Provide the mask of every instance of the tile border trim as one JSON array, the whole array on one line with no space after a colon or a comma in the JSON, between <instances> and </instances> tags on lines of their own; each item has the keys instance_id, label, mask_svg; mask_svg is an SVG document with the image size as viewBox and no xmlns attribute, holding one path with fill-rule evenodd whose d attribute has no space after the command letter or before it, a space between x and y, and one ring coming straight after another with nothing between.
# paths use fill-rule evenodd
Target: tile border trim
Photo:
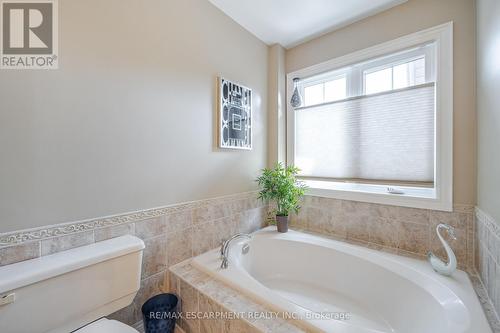
<instances>
[{"instance_id":1,"label":"tile border trim","mask_svg":"<svg viewBox=\"0 0 500 333\"><path fill-rule=\"evenodd\" d=\"M500 321L495 309L482 280L481 281L480 274L476 271L475 271L468 274L474 289L478 298L480 302L484 313L489 323L493 333L500 333Z\"/></svg>"},{"instance_id":2,"label":"tile border trim","mask_svg":"<svg viewBox=\"0 0 500 333\"><path fill-rule=\"evenodd\" d=\"M475 209L475 214L477 221L482 223L488 230L490 232L500 239L500 226L494 219L494 218L476 206Z\"/></svg>"},{"instance_id":3,"label":"tile border trim","mask_svg":"<svg viewBox=\"0 0 500 333\"><path fill-rule=\"evenodd\" d=\"M131 212L71 222L63 223L28 229L4 233L0 233L0 248L57 237L81 232L91 230L144 220L158 217L182 211L199 208L204 206L245 199L256 197L257 191L249 191L230 195L201 200L169 205L161 207L147 209Z\"/></svg>"}]
</instances>

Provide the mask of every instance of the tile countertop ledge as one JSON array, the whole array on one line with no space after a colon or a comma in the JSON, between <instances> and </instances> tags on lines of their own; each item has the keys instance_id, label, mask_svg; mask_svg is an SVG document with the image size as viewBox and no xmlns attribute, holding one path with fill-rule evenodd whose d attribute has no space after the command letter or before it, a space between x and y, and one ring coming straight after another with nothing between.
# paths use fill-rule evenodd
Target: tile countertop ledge
<instances>
[{"instance_id":1,"label":"tile countertop ledge","mask_svg":"<svg viewBox=\"0 0 500 333\"><path fill-rule=\"evenodd\" d=\"M215 302L222 312L231 313L272 313L272 311L253 301L253 300L196 268L191 265L191 259L170 267L170 280L169 282L171 291L180 296L180 297L185 304L190 301L186 299L183 299L182 284L186 284L193 288L199 293L200 297L204 296ZM243 326L247 329L241 330L236 330L235 332L255 333L260 332L285 333L305 333L305 331L294 324L291 320L287 320L273 316L273 318L250 318L230 319L225 321L224 326L225 328L224 333L232 333L233 329L227 329L232 325L239 327Z\"/></svg>"}]
</instances>

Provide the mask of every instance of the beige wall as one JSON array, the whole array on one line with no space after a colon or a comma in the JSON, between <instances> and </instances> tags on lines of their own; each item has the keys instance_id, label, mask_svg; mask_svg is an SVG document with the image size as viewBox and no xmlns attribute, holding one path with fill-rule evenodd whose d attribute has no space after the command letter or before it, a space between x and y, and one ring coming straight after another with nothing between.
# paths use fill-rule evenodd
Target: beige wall
<instances>
[{"instance_id":1,"label":"beige wall","mask_svg":"<svg viewBox=\"0 0 500 333\"><path fill-rule=\"evenodd\" d=\"M478 132L478 206L484 211L492 216L496 221L500 223L500 87L500 2L496 0L477 0L477 96Z\"/></svg>"},{"instance_id":2,"label":"beige wall","mask_svg":"<svg viewBox=\"0 0 500 333\"><path fill-rule=\"evenodd\" d=\"M0 71L0 232L8 231L147 208L251 190L257 188L253 180L266 164L267 114L267 46L246 31L205 0L149 0L145 1L121 0L65 0L59 2L60 69L51 71ZM219 74L254 88L254 149L250 151L215 151L214 142L215 77Z\"/></svg>"},{"instance_id":3,"label":"beige wall","mask_svg":"<svg viewBox=\"0 0 500 333\"><path fill-rule=\"evenodd\" d=\"M285 58L285 50L280 44L276 44L269 47L268 58L268 142L268 153L267 162L269 167L273 166L278 162L286 163L286 99L285 101L286 89Z\"/></svg>"},{"instance_id":4,"label":"beige wall","mask_svg":"<svg viewBox=\"0 0 500 333\"><path fill-rule=\"evenodd\" d=\"M462 204L474 204L476 196L475 166L476 154L476 138L475 131L476 125L474 84L475 68L474 64L475 60L475 12L473 0L409 0L408 2L394 8L308 42L288 50L286 54L286 69L287 73L306 67L343 55L430 27L450 21L454 21L454 202Z\"/></svg>"}]
</instances>

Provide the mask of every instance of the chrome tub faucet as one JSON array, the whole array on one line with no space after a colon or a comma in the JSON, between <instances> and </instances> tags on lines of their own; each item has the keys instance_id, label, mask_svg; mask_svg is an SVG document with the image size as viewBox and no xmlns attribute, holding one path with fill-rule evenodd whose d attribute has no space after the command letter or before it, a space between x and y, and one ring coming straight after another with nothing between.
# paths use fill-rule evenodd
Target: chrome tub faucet
<instances>
[{"instance_id":1,"label":"chrome tub faucet","mask_svg":"<svg viewBox=\"0 0 500 333\"><path fill-rule=\"evenodd\" d=\"M253 235L247 234L239 233L234 235L228 239L223 241L222 242L220 250L221 260L221 269L225 269L228 267L229 247L230 243L234 240L240 238L244 238L251 239ZM244 253L248 252L249 248L248 245L243 247L243 251Z\"/></svg>"}]
</instances>

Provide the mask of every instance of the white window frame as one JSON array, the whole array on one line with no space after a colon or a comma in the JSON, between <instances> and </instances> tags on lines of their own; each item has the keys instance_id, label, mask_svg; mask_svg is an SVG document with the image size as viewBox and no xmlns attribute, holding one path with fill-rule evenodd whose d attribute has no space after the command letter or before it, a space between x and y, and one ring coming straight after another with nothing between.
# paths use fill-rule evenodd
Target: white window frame
<instances>
[{"instance_id":1,"label":"white window frame","mask_svg":"<svg viewBox=\"0 0 500 333\"><path fill-rule=\"evenodd\" d=\"M308 194L332 198L401 206L448 211L452 211L453 205L453 21L444 24L408 35L365 49L296 71L287 74L287 96L291 96L293 92L293 78L305 78L336 70L345 68L352 64L359 63L429 43L435 43L435 55L436 67L435 80L436 84L435 121L436 126L435 137L435 145L434 188L427 188L403 186L389 186L402 190L404 194L392 194L387 191L387 185L381 185L313 180L305 180L309 188ZM294 165L295 143L295 111L288 101L287 106L287 165Z\"/></svg>"}]
</instances>

